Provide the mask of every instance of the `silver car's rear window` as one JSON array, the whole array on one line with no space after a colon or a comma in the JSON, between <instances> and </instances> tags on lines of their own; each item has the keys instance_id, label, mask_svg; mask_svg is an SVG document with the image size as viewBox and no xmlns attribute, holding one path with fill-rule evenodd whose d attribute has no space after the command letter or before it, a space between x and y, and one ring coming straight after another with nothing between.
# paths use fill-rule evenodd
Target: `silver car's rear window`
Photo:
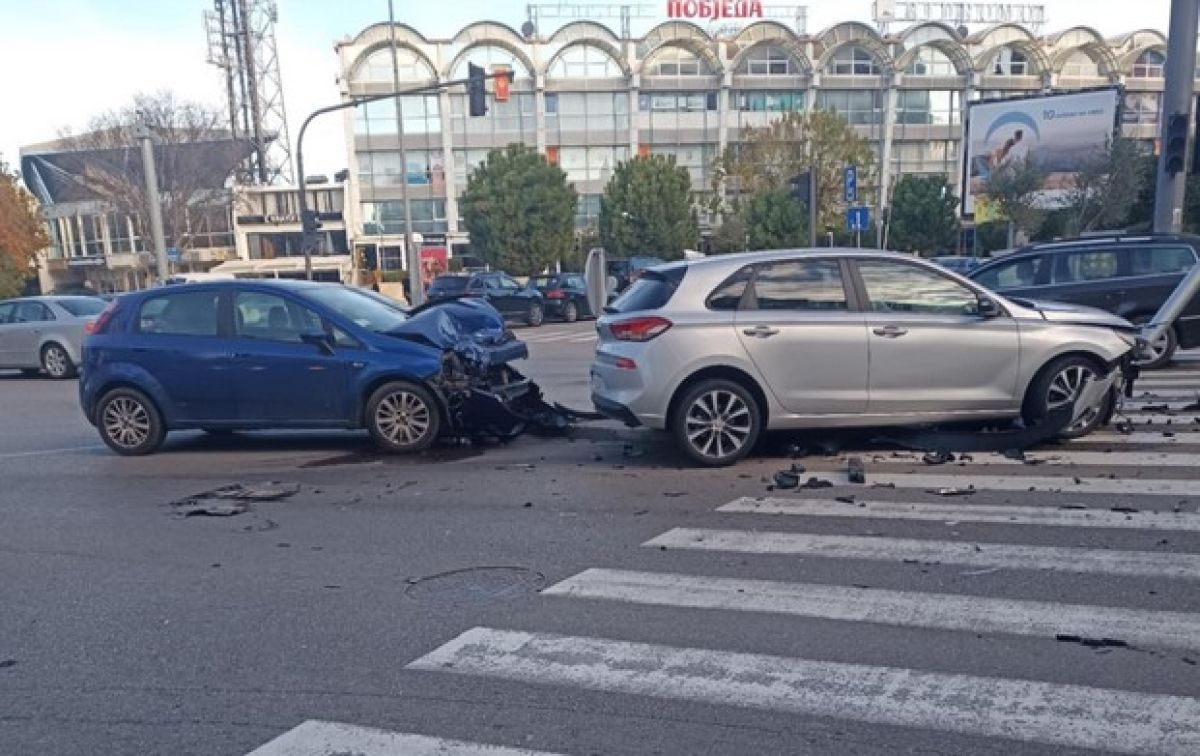
<instances>
[{"instance_id":1,"label":"silver car's rear window","mask_svg":"<svg viewBox=\"0 0 1200 756\"><path fill-rule=\"evenodd\" d=\"M662 271L656 270L647 270L619 297L606 309L610 312L624 313L629 312L660 309L668 303L686 274L687 266L677 266Z\"/></svg>"},{"instance_id":2,"label":"silver car's rear window","mask_svg":"<svg viewBox=\"0 0 1200 756\"><path fill-rule=\"evenodd\" d=\"M98 315L107 307L108 303L102 299L93 297L65 297L56 300L57 304L67 311L72 315L76 317L87 317Z\"/></svg>"}]
</instances>

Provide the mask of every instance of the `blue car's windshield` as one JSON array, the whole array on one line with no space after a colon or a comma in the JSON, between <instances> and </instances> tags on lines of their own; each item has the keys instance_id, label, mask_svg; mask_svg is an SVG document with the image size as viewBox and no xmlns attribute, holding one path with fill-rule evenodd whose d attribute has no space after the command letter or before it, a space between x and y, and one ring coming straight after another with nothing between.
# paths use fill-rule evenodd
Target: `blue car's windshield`
<instances>
[{"instance_id":1,"label":"blue car's windshield","mask_svg":"<svg viewBox=\"0 0 1200 756\"><path fill-rule=\"evenodd\" d=\"M354 289L342 286L323 286L306 292L306 296L336 312L361 327L371 331L382 333L392 330L406 321L407 317L399 308L385 303Z\"/></svg>"}]
</instances>

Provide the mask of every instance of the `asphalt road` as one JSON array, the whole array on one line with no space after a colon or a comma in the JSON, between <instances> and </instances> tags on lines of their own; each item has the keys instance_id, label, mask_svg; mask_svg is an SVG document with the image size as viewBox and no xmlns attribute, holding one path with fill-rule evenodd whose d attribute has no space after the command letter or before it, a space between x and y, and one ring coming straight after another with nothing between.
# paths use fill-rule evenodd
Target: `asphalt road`
<instances>
[{"instance_id":1,"label":"asphalt road","mask_svg":"<svg viewBox=\"0 0 1200 756\"><path fill-rule=\"evenodd\" d=\"M689 470L657 435L597 424L566 439L523 438L502 448L443 447L415 459L380 458L360 434L243 434L224 440L182 433L152 458L121 459L105 451L74 405L74 383L0 375L0 752L18 754L287 754L473 752L648 753L953 753L1200 752L1200 422L1181 410L1200 388L1200 357L1145 379L1129 408L1135 429L1030 452L1033 465L992 454L935 466L848 435L773 438L758 456L726 471ZM526 330L533 357L527 369L556 401L585 406L592 324ZM184 517L174 502L230 484L298 492L230 517ZM794 463L833 487L769 491L773 473ZM807 446L832 439L841 447L790 459L788 444ZM866 485L846 482L847 456L864 460ZM470 752L464 742L508 749Z\"/></svg>"}]
</instances>

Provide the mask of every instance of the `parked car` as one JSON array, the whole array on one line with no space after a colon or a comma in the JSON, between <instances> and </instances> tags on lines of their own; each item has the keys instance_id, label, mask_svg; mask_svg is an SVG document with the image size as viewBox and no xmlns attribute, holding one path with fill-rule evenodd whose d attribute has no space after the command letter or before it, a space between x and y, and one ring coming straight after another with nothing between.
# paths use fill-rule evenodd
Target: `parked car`
<instances>
[{"instance_id":1,"label":"parked car","mask_svg":"<svg viewBox=\"0 0 1200 756\"><path fill-rule=\"evenodd\" d=\"M1093 308L1013 302L910 255L860 250L821 249L737 254L669 264L646 272L598 321L600 340L591 370L593 402L600 412L629 424L668 430L685 453L703 465L730 465L750 451L764 430L920 424L1022 417L1032 423L1067 405L1079 410L1063 435L1080 437L1107 420L1130 365L1136 340L1135 328L1122 318ZM1094 405L1075 407L1086 385L1101 390Z\"/></svg>"},{"instance_id":2,"label":"parked car","mask_svg":"<svg viewBox=\"0 0 1200 756\"><path fill-rule=\"evenodd\" d=\"M643 271L665 263L661 258L647 256L636 256L628 258L614 258L607 260L606 264L608 275L616 279L616 293L624 292L631 284L639 278Z\"/></svg>"},{"instance_id":3,"label":"parked car","mask_svg":"<svg viewBox=\"0 0 1200 756\"><path fill-rule=\"evenodd\" d=\"M521 321L532 327L541 326L545 316L545 301L538 290L523 287L512 277L501 272L475 272L464 274L443 274L434 278L427 292L427 300L435 301L465 297L484 299L507 319Z\"/></svg>"},{"instance_id":4,"label":"parked car","mask_svg":"<svg viewBox=\"0 0 1200 756\"><path fill-rule=\"evenodd\" d=\"M583 275L575 273L562 273L530 276L527 287L539 291L543 297L546 314L569 323L574 322L580 318L588 318L595 317L588 302L586 281Z\"/></svg>"},{"instance_id":5,"label":"parked car","mask_svg":"<svg viewBox=\"0 0 1200 756\"><path fill-rule=\"evenodd\" d=\"M300 281L257 281L243 280L151 289L122 296L103 311L84 343L79 395L83 412L109 447L122 455L148 454L159 447L168 431L199 428L215 433L266 428L366 428L383 451L412 452L426 448L442 435L477 431L502 434L506 422L519 426L513 404L537 395L536 389L507 363L527 356L527 347L506 330L500 314L483 300L462 299L433 304L409 315L358 288Z\"/></svg>"},{"instance_id":6,"label":"parked car","mask_svg":"<svg viewBox=\"0 0 1200 756\"><path fill-rule=\"evenodd\" d=\"M985 261L979 257L961 256L938 256L931 258L933 262L948 270L962 275L966 275L980 266Z\"/></svg>"},{"instance_id":7,"label":"parked car","mask_svg":"<svg viewBox=\"0 0 1200 756\"><path fill-rule=\"evenodd\" d=\"M89 296L41 296L0 301L0 368L18 368L29 375L43 371L52 378L60 379L73 377L80 360L80 347L86 327L101 313L107 303L101 298Z\"/></svg>"},{"instance_id":8,"label":"parked car","mask_svg":"<svg viewBox=\"0 0 1200 756\"><path fill-rule=\"evenodd\" d=\"M1165 234L1139 234L1090 237L1028 246L986 264L971 273L970 277L980 284L1018 301L1027 297L1091 306L1109 311L1138 324L1144 324L1154 315L1197 261L1200 248L1200 236ZM1139 365L1146 370L1168 365L1178 348L1200 347L1200 297L1191 301L1177 321L1139 358Z\"/></svg>"}]
</instances>

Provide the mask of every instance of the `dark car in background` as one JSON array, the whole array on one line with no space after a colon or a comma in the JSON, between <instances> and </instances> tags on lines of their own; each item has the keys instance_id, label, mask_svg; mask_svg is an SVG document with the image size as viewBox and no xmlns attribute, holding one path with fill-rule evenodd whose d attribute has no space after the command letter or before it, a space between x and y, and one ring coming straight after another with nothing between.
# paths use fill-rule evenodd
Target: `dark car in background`
<instances>
[{"instance_id":1,"label":"dark car in background","mask_svg":"<svg viewBox=\"0 0 1200 756\"><path fill-rule=\"evenodd\" d=\"M1136 324L1147 323L1200 258L1200 236L1176 234L1142 234L1138 235L1106 235L1030 245L990 262L968 274L974 281L1009 298L1058 301L1095 307L1117 314ZM1139 365L1152 370L1170 362L1177 349L1200 346L1200 297L1189 303L1180 317L1161 338L1149 346Z\"/></svg>"},{"instance_id":2,"label":"dark car in background","mask_svg":"<svg viewBox=\"0 0 1200 756\"><path fill-rule=\"evenodd\" d=\"M506 329L500 315L483 301L467 298L430 305L410 315L358 289L335 284L283 280L218 282L151 289L124 295L108 305L84 340L79 396L84 413L110 448L122 455L146 455L159 447L168 431L197 428L216 434L252 429L291 428L367 429L379 448L396 453L421 451L443 436L475 432L501 433L500 423L513 422L509 409L537 392L509 363L528 356L527 346Z\"/></svg>"},{"instance_id":3,"label":"dark car in background","mask_svg":"<svg viewBox=\"0 0 1200 756\"><path fill-rule=\"evenodd\" d=\"M527 283L527 287L540 292L544 299L544 306L547 315L559 318L568 323L574 322L579 319L596 317L588 304L586 279L582 274L574 273L532 275Z\"/></svg>"},{"instance_id":4,"label":"dark car in background","mask_svg":"<svg viewBox=\"0 0 1200 756\"><path fill-rule=\"evenodd\" d=\"M966 256L938 256L930 259L935 263L947 270L964 276L969 275L972 271L981 266L986 260L982 258Z\"/></svg>"},{"instance_id":5,"label":"dark car in background","mask_svg":"<svg viewBox=\"0 0 1200 756\"><path fill-rule=\"evenodd\" d=\"M507 319L523 322L532 327L541 326L545 317L545 301L539 290L523 287L514 278L502 272L491 271L460 274L442 274L433 279L426 294L430 302L466 297L480 299L488 302Z\"/></svg>"}]
</instances>

